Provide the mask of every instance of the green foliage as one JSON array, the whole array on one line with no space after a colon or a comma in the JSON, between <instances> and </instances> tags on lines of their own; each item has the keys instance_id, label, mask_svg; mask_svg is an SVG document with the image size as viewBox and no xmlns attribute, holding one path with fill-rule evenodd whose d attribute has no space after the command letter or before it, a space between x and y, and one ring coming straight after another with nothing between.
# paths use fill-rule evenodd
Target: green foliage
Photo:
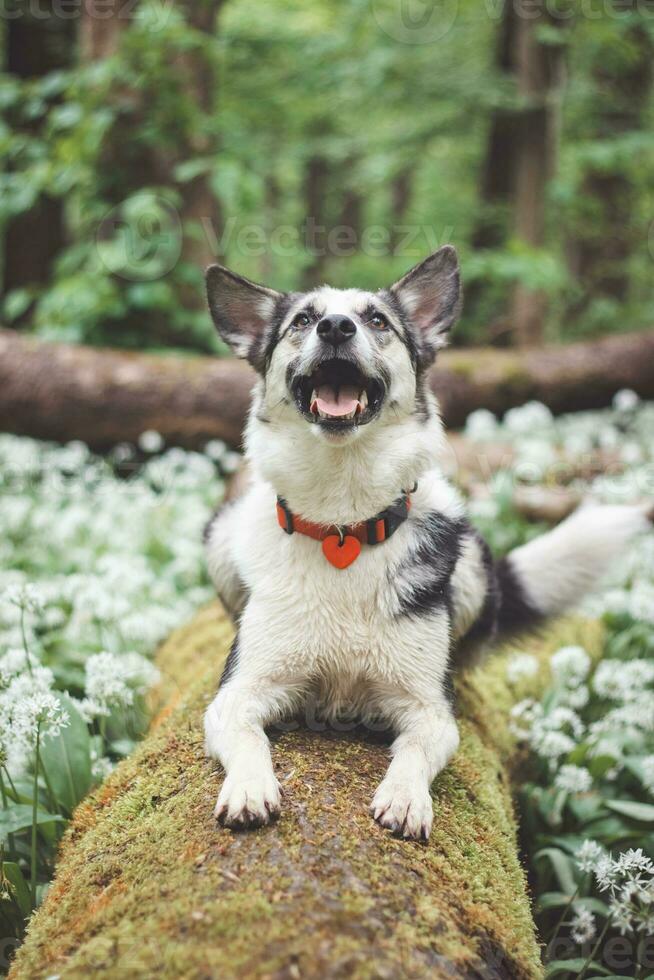
<instances>
[{"instance_id":1,"label":"green foliage","mask_svg":"<svg viewBox=\"0 0 654 980\"><path fill-rule=\"evenodd\" d=\"M188 245L195 240L245 273L285 289L316 279L375 287L388 283L441 242L452 239L460 249L472 299L459 338L483 343L489 324L501 335L510 292L518 281L550 298L550 335L565 336L648 325L652 309L652 243L648 239L654 193L654 145L651 92L629 98L628 76L650 39L651 23L641 12L617 12L610 4L591 12L566 9L565 29L556 21L538 34L541 43L566 46L567 66L562 96L560 153L546 204L548 231L546 247L531 252L513 238L510 203L483 204L479 188L491 114L521 106L512 81L493 64L502 8L467 0L445 5L420 33L406 27L396 0L233 1L225 5L213 32L193 27L186 7L142 2L112 57L29 80L0 75L0 159L0 225L28 211L45 195L64 199L69 240L47 284L32 283L6 297L2 313L8 324L29 318L48 337L132 346L179 346L211 351L220 350L203 307L202 262ZM592 180L617 174L627 190L629 253L606 261L629 280L628 295L613 295L570 265L571 242L595 248L625 224L620 214L609 219ZM324 231L314 234L306 231L308 174L315 160L322 168L311 215ZM214 202L203 225L184 208L200 182ZM471 246L480 221L491 217L503 240L495 246L477 250ZM203 66L208 90L202 96L186 68ZM326 234L346 224L354 240L338 244Z\"/></svg>"},{"instance_id":2,"label":"green foliage","mask_svg":"<svg viewBox=\"0 0 654 980\"><path fill-rule=\"evenodd\" d=\"M640 940L651 933L650 898L654 882L654 804L650 802L654 788L654 742L647 718L654 704L652 658L654 651L653 621L605 613L606 641L601 662L593 671L583 651L570 647L552 659L553 683L539 702L522 702L516 709L516 730L531 746L530 776L520 790L524 842L529 853L541 933L548 946L548 976L577 977L594 962L593 972L615 977L610 958L611 936L626 936L629 949L620 974L639 976L637 960L645 954Z\"/></svg>"},{"instance_id":3,"label":"green foliage","mask_svg":"<svg viewBox=\"0 0 654 980\"><path fill-rule=\"evenodd\" d=\"M596 645L562 647L550 659L549 685L543 685L537 644L527 636L505 667L506 678L514 690L513 731L523 753L516 772L522 839L549 978L646 977L652 931L651 905L654 889L654 540L647 534L614 570L608 590L587 603L584 611L600 618L602 641ZM485 459L484 444L498 444L511 449L511 469L501 469L487 483L474 487L469 511L496 554L502 554L545 529L526 522L515 509L516 488L541 484L556 494L560 461L569 453L574 459L598 446L613 446L626 465L614 478L567 476L584 496L624 503L633 498L633 486L645 486L651 472L652 456L651 426L654 415L632 392L616 395L613 411L554 418L542 404L530 403L508 412L501 424L484 409L468 417L467 432ZM582 847L593 849L596 861L584 860ZM523 697L537 689L539 697Z\"/></svg>"},{"instance_id":4,"label":"green foliage","mask_svg":"<svg viewBox=\"0 0 654 980\"><path fill-rule=\"evenodd\" d=\"M0 846L2 865L0 883L0 920L5 938L21 939L26 921L41 900L50 879L62 834L77 805L139 742L148 725L147 690L161 678L146 658L164 637L211 596L202 559L202 529L222 492L222 476L235 465L235 457L218 440L208 444L205 454L163 450L161 435L151 431L142 435L139 447L119 446L109 459L96 458L80 443L57 447L11 436L0 436L0 522L4 529L0 550Z\"/></svg>"}]
</instances>

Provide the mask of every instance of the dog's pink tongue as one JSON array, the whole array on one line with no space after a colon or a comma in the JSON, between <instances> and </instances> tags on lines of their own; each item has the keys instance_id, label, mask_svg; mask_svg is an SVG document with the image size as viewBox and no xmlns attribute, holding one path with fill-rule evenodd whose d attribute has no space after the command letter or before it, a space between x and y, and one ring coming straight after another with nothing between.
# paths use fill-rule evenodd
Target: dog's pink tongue
<instances>
[{"instance_id":1,"label":"dog's pink tongue","mask_svg":"<svg viewBox=\"0 0 654 980\"><path fill-rule=\"evenodd\" d=\"M357 408L359 391L353 386L343 385L338 392L330 385L321 385L316 391L316 402L319 409L323 412L332 416L344 416L349 414Z\"/></svg>"}]
</instances>

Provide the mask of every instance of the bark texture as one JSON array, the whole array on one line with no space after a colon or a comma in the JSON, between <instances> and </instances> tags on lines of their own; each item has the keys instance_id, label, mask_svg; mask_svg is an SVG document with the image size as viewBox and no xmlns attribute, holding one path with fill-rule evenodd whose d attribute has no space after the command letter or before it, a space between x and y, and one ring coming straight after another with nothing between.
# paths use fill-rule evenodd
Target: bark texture
<instances>
[{"instance_id":1,"label":"bark texture","mask_svg":"<svg viewBox=\"0 0 654 980\"><path fill-rule=\"evenodd\" d=\"M366 809L387 764L386 746L361 734L291 730L274 737L275 766L286 793L281 821L260 831L240 834L216 827L211 814L220 779L217 767L203 758L201 720L229 645L231 629L215 605L171 637L159 654L167 702L144 743L77 812L64 842L56 880L30 926L10 974L12 980L57 975L65 980L101 974L109 978L280 978L383 978L406 977L531 980L542 976L524 877L517 855L516 832L508 776L517 753L506 723L511 701L528 693L527 687L507 690L503 655L457 681L463 746L434 785L435 827L428 845L394 839L371 821ZM562 623L530 647L542 656L541 676L529 681L533 694L546 681L546 656L563 643L583 642L589 650L599 639L588 624Z\"/></svg>"},{"instance_id":2,"label":"bark texture","mask_svg":"<svg viewBox=\"0 0 654 980\"><path fill-rule=\"evenodd\" d=\"M494 249L506 244L510 233L530 249L541 248L545 241L545 205L547 184L554 170L558 136L559 92L561 86L565 37L563 27L568 21L550 12L542 0L517 0L503 4L494 57L496 72L513 88L513 97L489 112L490 119L485 153L480 174L480 208L472 236L473 247L480 249ZM518 346L533 346L543 342L546 305L543 293L519 283L513 289L508 317L502 316L491 327L498 340L506 341L510 331L511 338ZM474 314L485 300L486 291L481 281L473 281L467 295L466 310ZM539 34L545 26L551 32L545 43ZM553 28L561 34L560 43L552 43Z\"/></svg>"},{"instance_id":3,"label":"bark texture","mask_svg":"<svg viewBox=\"0 0 654 980\"><path fill-rule=\"evenodd\" d=\"M546 26L553 27L557 22L548 16L545 2L534 5L528 0L517 0L516 13L515 61L518 92L525 105L521 112L516 144L515 173L515 236L531 249L541 248L545 242L545 200L548 181L554 170L558 123L558 91L560 87L563 61L563 46L549 43L543 44L539 37L539 30ZM521 346L534 346L543 342L547 297L541 292L518 282L514 291L511 316L517 344Z\"/></svg>"},{"instance_id":4,"label":"bark texture","mask_svg":"<svg viewBox=\"0 0 654 980\"><path fill-rule=\"evenodd\" d=\"M179 254L182 262L197 271L216 260L222 225L219 203L212 189L208 173L204 172L180 183L175 172L178 165L196 158L210 158L217 153L216 134L184 121L191 111L201 111L207 120L215 116L217 83L215 59L200 41L215 36L223 0L173 0L187 27L196 31L196 45L174 55L165 84L174 87L180 108L179 121L163 118L161 136L155 142L150 131L151 101L157 98L151 88L158 83L146 73L144 85L117 84L111 88L111 103L114 119L103 137L96 168L99 194L108 205L120 206L133 194L145 188L174 188L180 200L174 211L175 219L165 233L179 237ZM114 56L120 52L137 11L138 3L124 0L90 0L84 5L80 29L80 48L82 60L89 65ZM188 332L179 328L173 330L159 310L141 311L111 323L116 333L129 333L134 330L158 339L161 344L188 345ZM183 308L190 311L201 307L204 299L196 281L185 285L181 277L176 285L178 300ZM99 240L114 239L115 225L112 211L98 229ZM131 231L134 246L144 244L139 240L142 233L136 225ZM133 54L123 53L135 72L139 68Z\"/></svg>"},{"instance_id":5,"label":"bark texture","mask_svg":"<svg viewBox=\"0 0 654 980\"><path fill-rule=\"evenodd\" d=\"M325 157L317 153L308 158L305 165L304 185L306 244L309 252L312 256L302 275L303 284L306 289L312 289L323 281L325 265L328 259L327 248L327 236L329 229L327 206L327 198L329 187L330 170L329 163Z\"/></svg>"},{"instance_id":6,"label":"bark texture","mask_svg":"<svg viewBox=\"0 0 654 980\"><path fill-rule=\"evenodd\" d=\"M29 209L11 217L5 225L2 247L1 294L7 294L13 290L43 286L49 279L55 259L65 244L66 237L63 200L43 192ZM13 16L3 17L5 62L4 71L21 80L42 78L52 72L69 68L74 59L75 18L58 15L58 5L48 0L37 5L21 0L12 7ZM43 121L39 119L14 118L14 109L7 111L7 121L14 128L21 130L28 139L38 135L44 140ZM29 320L29 309L17 321L23 327Z\"/></svg>"},{"instance_id":7,"label":"bark texture","mask_svg":"<svg viewBox=\"0 0 654 980\"><path fill-rule=\"evenodd\" d=\"M622 304L628 300L631 286L628 261L640 248L643 233L637 193L633 178L617 155L614 160L601 166L586 164L586 173L579 191L580 207L574 225L574 235L567 245L570 268L578 283L580 295L570 310L570 316L577 318L596 300L603 297ZM594 109L589 115L593 122L592 137L606 143L619 142L646 129L654 76L654 38L650 28L654 7L652 0L634 3L629 18L624 17L629 5L616 0L612 4L614 18L624 18L627 25L619 37L610 35L597 45L593 68Z\"/></svg>"},{"instance_id":8,"label":"bark texture","mask_svg":"<svg viewBox=\"0 0 654 980\"><path fill-rule=\"evenodd\" d=\"M157 429L169 443L198 449L210 438L219 438L238 447L255 375L246 364L230 359L155 355L41 342L10 331L0 331L0 431L59 441L81 439L96 450L104 450L122 441L135 441L144 430ZM530 399L539 399L556 412L596 408L607 405L618 388L631 387L643 397L654 398L654 332L613 336L596 342L522 351L503 351L482 348L443 352L429 377L448 427L461 426L470 412L483 406L499 414Z\"/></svg>"},{"instance_id":9,"label":"bark texture","mask_svg":"<svg viewBox=\"0 0 654 980\"><path fill-rule=\"evenodd\" d=\"M490 111L486 146L480 174L480 208L472 236L472 244L475 249L499 247L506 239L507 231L506 213L515 192L516 155L519 133L519 114L516 108L501 105ZM496 40L494 61L496 72L506 80L515 81L516 63L516 43L518 20L516 3L504 3L502 17ZM466 306L470 305L467 291Z\"/></svg>"}]
</instances>

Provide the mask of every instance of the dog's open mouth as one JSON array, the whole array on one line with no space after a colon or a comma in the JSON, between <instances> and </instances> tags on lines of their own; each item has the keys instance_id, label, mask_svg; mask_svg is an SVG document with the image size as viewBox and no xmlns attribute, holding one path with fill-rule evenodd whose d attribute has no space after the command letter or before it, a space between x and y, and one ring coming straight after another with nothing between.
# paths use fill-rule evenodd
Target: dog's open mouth
<instances>
[{"instance_id":1,"label":"dog's open mouth","mask_svg":"<svg viewBox=\"0 0 654 980\"><path fill-rule=\"evenodd\" d=\"M384 386L381 381L366 376L352 362L341 359L325 360L310 374L297 377L293 383L293 393L300 412L310 421L318 423L323 427L332 430L346 429L367 423L379 412L384 396Z\"/></svg>"}]
</instances>

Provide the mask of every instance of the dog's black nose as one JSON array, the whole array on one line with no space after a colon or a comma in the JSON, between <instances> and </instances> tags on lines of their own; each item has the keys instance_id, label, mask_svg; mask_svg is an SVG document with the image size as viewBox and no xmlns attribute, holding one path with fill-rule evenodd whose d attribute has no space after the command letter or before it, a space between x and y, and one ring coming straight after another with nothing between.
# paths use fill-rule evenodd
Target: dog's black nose
<instances>
[{"instance_id":1,"label":"dog's black nose","mask_svg":"<svg viewBox=\"0 0 654 980\"><path fill-rule=\"evenodd\" d=\"M351 319L343 315L330 315L322 318L317 325L317 332L319 337L327 343L336 346L348 341L356 332L356 325Z\"/></svg>"}]
</instances>

